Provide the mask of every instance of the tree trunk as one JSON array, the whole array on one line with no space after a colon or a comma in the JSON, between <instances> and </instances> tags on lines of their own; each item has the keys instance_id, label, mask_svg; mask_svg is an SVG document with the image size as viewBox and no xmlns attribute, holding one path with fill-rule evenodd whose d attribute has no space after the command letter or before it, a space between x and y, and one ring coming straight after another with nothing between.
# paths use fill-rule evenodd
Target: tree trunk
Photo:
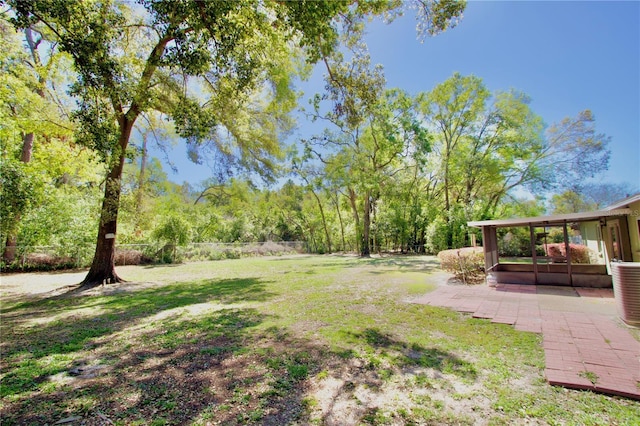
<instances>
[{"instance_id":1,"label":"tree trunk","mask_svg":"<svg viewBox=\"0 0 640 426\"><path fill-rule=\"evenodd\" d=\"M143 213L144 191L146 172L146 168L148 159L147 142L147 133L143 131L142 138L141 163L138 178L136 193L136 202L135 207L136 215L135 228L134 230L136 235L142 235L142 224L144 220Z\"/></svg>"},{"instance_id":2,"label":"tree trunk","mask_svg":"<svg viewBox=\"0 0 640 426\"><path fill-rule=\"evenodd\" d=\"M102 284L116 283L125 281L116 274L115 267L115 247L117 231L117 221L121 189L121 179L124 165L126 149L133 126L134 120L122 119L118 148L115 153L105 184L105 192L103 200L95 254L90 270L80 286L80 290L92 288Z\"/></svg>"},{"instance_id":3,"label":"tree trunk","mask_svg":"<svg viewBox=\"0 0 640 426\"><path fill-rule=\"evenodd\" d=\"M362 233L360 227L360 221L357 206L356 196L355 192L352 188L348 188L349 194L349 199L354 217L356 233L356 242L357 246L356 249L359 250L361 249L361 237Z\"/></svg>"},{"instance_id":4,"label":"tree trunk","mask_svg":"<svg viewBox=\"0 0 640 426\"><path fill-rule=\"evenodd\" d=\"M364 204L363 226L362 241L362 245L361 256L366 258L370 257L371 252L370 249L370 235L371 213L371 202L369 193L367 192L365 197Z\"/></svg>"},{"instance_id":5,"label":"tree trunk","mask_svg":"<svg viewBox=\"0 0 640 426\"><path fill-rule=\"evenodd\" d=\"M17 248L17 237L14 233L7 236L5 248L2 257L5 265L9 265L15 261L16 254Z\"/></svg>"},{"instance_id":6,"label":"tree trunk","mask_svg":"<svg viewBox=\"0 0 640 426\"><path fill-rule=\"evenodd\" d=\"M346 251L346 245L345 238L344 225L341 213L337 194L335 194L335 199L333 198L333 194L329 195L334 202L339 221L341 234L342 250L343 252Z\"/></svg>"},{"instance_id":7,"label":"tree trunk","mask_svg":"<svg viewBox=\"0 0 640 426\"><path fill-rule=\"evenodd\" d=\"M139 217L142 212L143 197L145 181L145 175L148 157L147 144L147 136L146 132L142 134L141 164L138 177L136 197L136 212Z\"/></svg>"},{"instance_id":8,"label":"tree trunk","mask_svg":"<svg viewBox=\"0 0 640 426\"><path fill-rule=\"evenodd\" d=\"M31 159L33 148L34 137L34 133L32 132L24 135L21 155L21 161L24 163L29 163Z\"/></svg>"},{"instance_id":9,"label":"tree trunk","mask_svg":"<svg viewBox=\"0 0 640 426\"><path fill-rule=\"evenodd\" d=\"M325 216L323 207L321 201L319 197L314 190L310 186L310 189L317 202L320 212L324 231L327 242L328 253L332 253L332 244Z\"/></svg>"}]
</instances>

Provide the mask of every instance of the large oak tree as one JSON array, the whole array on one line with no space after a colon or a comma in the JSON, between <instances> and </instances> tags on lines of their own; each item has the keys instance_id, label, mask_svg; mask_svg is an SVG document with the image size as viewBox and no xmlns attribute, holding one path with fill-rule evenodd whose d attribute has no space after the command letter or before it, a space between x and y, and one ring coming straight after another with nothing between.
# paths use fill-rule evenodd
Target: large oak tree
<instances>
[{"instance_id":1,"label":"large oak tree","mask_svg":"<svg viewBox=\"0 0 640 426\"><path fill-rule=\"evenodd\" d=\"M290 84L293 53L302 48L311 62L331 51L338 39L333 19L339 14L360 13L384 9L385 3L351 7L347 1L301 1L291 2L250 0L212 1L142 0L133 5L125 1L33 0L9 0L1 2L11 8L14 24L19 28L45 27L54 35L52 42L72 56L78 79L71 89L77 100L76 119L79 125L78 140L99 152L108 169L94 260L82 287L91 287L101 283L122 281L115 271L114 258L122 173L131 134L137 119L146 111L157 110L172 118L180 135L194 148L203 141L210 141L220 155L234 159L234 165L251 167L265 174L273 167L273 157L278 155L279 118L293 105Z\"/></svg>"}]
</instances>

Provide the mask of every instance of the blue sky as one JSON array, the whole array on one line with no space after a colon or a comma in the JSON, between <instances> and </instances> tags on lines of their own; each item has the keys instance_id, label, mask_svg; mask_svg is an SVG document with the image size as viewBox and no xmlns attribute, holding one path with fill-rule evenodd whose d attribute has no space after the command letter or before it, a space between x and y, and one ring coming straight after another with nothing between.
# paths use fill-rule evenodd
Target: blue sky
<instances>
[{"instance_id":1,"label":"blue sky","mask_svg":"<svg viewBox=\"0 0 640 426\"><path fill-rule=\"evenodd\" d=\"M388 87L399 87L411 93L430 90L456 72L466 75L473 74L482 79L491 91L515 89L524 92L532 98L531 107L549 125L588 108L595 114L597 131L611 137L611 158L609 170L601 180L617 183L628 182L640 188L640 2L562 2L470 1L462 19L457 27L437 36L418 41L415 29L415 20L410 16L399 18L388 26L376 20L369 25L367 40L373 63L383 63ZM169 178L177 182L188 181L195 184L209 177L208 167L190 164L183 149L179 147L171 156L179 170L178 174L169 173ZM322 69L318 67L310 81L299 86L305 93L302 102L322 90ZM305 135L309 128L301 121L298 135Z\"/></svg>"}]
</instances>

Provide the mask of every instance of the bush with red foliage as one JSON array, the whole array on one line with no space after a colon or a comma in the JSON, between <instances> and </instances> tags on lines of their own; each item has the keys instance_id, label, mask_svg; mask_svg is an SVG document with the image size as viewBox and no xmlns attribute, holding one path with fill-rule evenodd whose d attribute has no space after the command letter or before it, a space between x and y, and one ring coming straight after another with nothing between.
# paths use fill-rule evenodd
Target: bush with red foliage
<instances>
[{"instance_id":1,"label":"bush with red foliage","mask_svg":"<svg viewBox=\"0 0 640 426\"><path fill-rule=\"evenodd\" d=\"M578 244L569 244L571 263L578 264L590 264L590 249L586 246ZM555 243L551 244L545 244L544 247L546 256L554 258L566 258L566 247L564 243Z\"/></svg>"}]
</instances>

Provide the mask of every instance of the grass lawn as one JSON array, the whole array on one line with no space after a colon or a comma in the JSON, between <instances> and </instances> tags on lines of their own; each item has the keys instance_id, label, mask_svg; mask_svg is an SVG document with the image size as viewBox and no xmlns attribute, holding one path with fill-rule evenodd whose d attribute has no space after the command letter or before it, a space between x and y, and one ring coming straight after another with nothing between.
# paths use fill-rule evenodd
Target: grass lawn
<instances>
[{"instance_id":1,"label":"grass lawn","mask_svg":"<svg viewBox=\"0 0 640 426\"><path fill-rule=\"evenodd\" d=\"M548 386L543 376L544 356L539 335L515 331L512 327L475 319L444 309L409 303L411 298L433 290L443 278L434 257L392 257L372 259L332 256L297 256L245 259L148 267L121 267L117 271L131 283L102 287L83 295L33 294L40 285L50 288L76 278L67 274L28 274L3 277L1 315L0 416L2 425L53 424L62 420L70 424L104 425L309 424L327 425L406 424L639 424L640 402ZM23 294L11 284L22 280Z\"/></svg>"}]
</instances>

